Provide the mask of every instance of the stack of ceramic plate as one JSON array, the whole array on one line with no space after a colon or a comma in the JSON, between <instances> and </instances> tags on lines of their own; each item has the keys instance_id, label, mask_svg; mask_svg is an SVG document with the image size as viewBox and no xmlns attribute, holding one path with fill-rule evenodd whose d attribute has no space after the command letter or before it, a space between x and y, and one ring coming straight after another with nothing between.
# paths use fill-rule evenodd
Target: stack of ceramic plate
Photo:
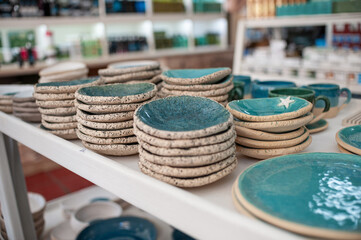
<instances>
[{"instance_id":1,"label":"stack of ceramic plate","mask_svg":"<svg viewBox=\"0 0 361 240\"><path fill-rule=\"evenodd\" d=\"M139 153L140 157L139 166L142 172L148 175L173 185L181 187L195 187L205 185L218 180L231 173L237 164L237 160L235 156L235 134L232 115L220 104L212 100L206 98L190 96L178 96L155 100L138 108L134 116L134 130L139 143Z\"/></svg>"},{"instance_id":2,"label":"stack of ceramic plate","mask_svg":"<svg viewBox=\"0 0 361 240\"><path fill-rule=\"evenodd\" d=\"M97 78L86 78L88 79L83 79L64 82L60 82L40 83L35 85L35 91L34 96L41 115L41 128L65 139L75 139L77 138L75 130L77 126L77 122L75 116L76 112L76 108L74 104L75 95L75 91L81 87L88 86L98 85L102 83L101 79Z\"/></svg>"},{"instance_id":3,"label":"stack of ceramic plate","mask_svg":"<svg viewBox=\"0 0 361 240\"><path fill-rule=\"evenodd\" d=\"M0 93L0 111L7 113L12 113L13 111L13 96L18 92L9 92L5 90L4 91Z\"/></svg>"},{"instance_id":4,"label":"stack of ceramic plate","mask_svg":"<svg viewBox=\"0 0 361 240\"><path fill-rule=\"evenodd\" d=\"M13 100L13 114L21 119L25 121L32 122L40 122L41 120L41 115L35 102L35 98L33 96L34 89L30 89L32 90L23 91L18 93L14 95Z\"/></svg>"},{"instance_id":5,"label":"stack of ceramic plate","mask_svg":"<svg viewBox=\"0 0 361 240\"><path fill-rule=\"evenodd\" d=\"M249 99L232 101L227 105L227 109L234 115L237 135L236 142L238 151L247 156L259 159L266 159L272 157L299 152L309 146L312 140L307 129L303 127L313 119L313 115L310 111L313 105L306 100L295 97L277 97L273 98L269 98Z\"/></svg>"},{"instance_id":6,"label":"stack of ceramic plate","mask_svg":"<svg viewBox=\"0 0 361 240\"><path fill-rule=\"evenodd\" d=\"M84 63L78 62L63 62L65 63L60 63L44 69L39 72L40 77L39 82L40 83L55 82L61 82L74 80L84 78L86 78L88 73L88 69Z\"/></svg>"},{"instance_id":7,"label":"stack of ceramic plate","mask_svg":"<svg viewBox=\"0 0 361 240\"><path fill-rule=\"evenodd\" d=\"M338 153L304 153L302 154L293 154L274 158L259 162L251 166L242 172L235 182L232 191L234 205L239 212L245 215L262 220L268 223L307 237L301 239L361 239L360 216L361 160L360 156Z\"/></svg>"},{"instance_id":8,"label":"stack of ceramic plate","mask_svg":"<svg viewBox=\"0 0 361 240\"><path fill-rule=\"evenodd\" d=\"M228 97L228 93L233 89L233 76L229 73L231 73L231 69L227 68L211 68L207 69L191 69L169 70L162 73L161 77L163 81L163 87L160 92L161 96L176 96L185 95L205 97L209 98L218 102L224 105L226 105Z\"/></svg>"},{"instance_id":9,"label":"stack of ceramic plate","mask_svg":"<svg viewBox=\"0 0 361 240\"><path fill-rule=\"evenodd\" d=\"M162 71L160 70L160 66L159 62L155 61L132 61L130 62L122 62L110 64L107 69L102 69L98 72L106 84L123 83L129 83L146 82L153 83L159 85L161 81L160 75Z\"/></svg>"},{"instance_id":10,"label":"stack of ceramic plate","mask_svg":"<svg viewBox=\"0 0 361 240\"><path fill-rule=\"evenodd\" d=\"M339 150L343 153L354 154L361 155L361 125L354 125L356 126L352 126L344 128L338 131L336 135L336 142L337 140Z\"/></svg>"},{"instance_id":11,"label":"stack of ceramic plate","mask_svg":"<svg viewBox=\"0 0 361 240\"><path fill-rule=\"evenodd\" d=\"M133 115L135 110L145 102L151 101L157 93L157 89L154 83L129 83L125 84L116 84L100 86L85 87L78 90L75 95L77 103L77 113L76 118L78 122L78 126L77 135L82 141L85 147L99 153L109 155L119 156L132 155L138 153L138 143L133 131Z\"/></svg>"}]
</instances>

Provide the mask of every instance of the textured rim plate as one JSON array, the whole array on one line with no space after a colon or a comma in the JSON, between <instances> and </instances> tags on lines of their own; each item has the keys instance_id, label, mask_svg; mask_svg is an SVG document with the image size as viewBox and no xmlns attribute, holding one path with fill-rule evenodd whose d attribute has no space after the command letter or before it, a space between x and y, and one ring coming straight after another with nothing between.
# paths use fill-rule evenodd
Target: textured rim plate
<instances>
[{"instance_id":1,"label":"textured rim plate","mask_svg":"<svg viewBox=\"0 0 361 240\"><path fill-rule=\"evenodd\" d=\"M301 234L319 238L344 239L361 239L361 227L359 220L360 199L361 183L361 157L354 155L335 153L307 153L283 156L256 163L247 169L239 176L236 191L237 197L244 207L258 218L282 228Z\"/></svg>"},{"instance_id":2,"label":"textured rim plate","mask_svg":"<svg viewBox=\"0 0 361 240\"><path fill-rule=\"evenodd\" d=\"M61 137L65 139L74 140L72 139L77 139L76 131L75 127L74 129L56 130L52 130L45 127L41 124L40 127L42 129L57 136Z\"/></svg>"},{"instance_id":3,"label":"textured rim plate","mask_svg":"<svg viewBox=\"0 0 361 240\"><path fill-rule=\"evenodd\" d=\"M219 81L220 82L216 82L213 84L207 84L187 85L179 85L169 84L165 82L163 82L163 87L169 89L169 90L188 91L204 91L208 90L219 89L224 88L232 84L233 87L233 80L232 82L233 76L234 75L229 75L227 76Z\"/></svg>"},{"instance_id":4,"label":"textured rim plate","mask_svg":"<svg viewBox=\"0 0 361 240\"><path fill-rule=\"evenodd\" d=\"M87 127L82 125L83 124L78 123L77 126L79 130L85 134L96 137L103 138L116 138L130 136L134 135L133 130L133 128L128 128L116 130L98 130Z\"/></svg>"},{"instance_id":5,"label":"textured rim plate","mask_svg":"<svg viewBox=\"0 0 361 240\"><path fill-rule=\"evenodd\" d=\"M341 153L352 154L356 154L354 153L353 153L347 150L340 145L338 143L337 145Z\"/></svg>"},{"instance_id":6,"label":"textured rim plate","mask_svg":"<svg viewBox=\"0 0 361 240\"><path fill-rule=\"evenodd\" d=\"M73 80L74 81L59 82L39 83L35 85L35 92L42 93L61 93L74 92L78 89L82 87L84 87L103 84L102 83L103 81L98 77L94 77L92 78L88 78Z\"/></svg>"},{"instance_id":7,"label":"textured rim plate","mask_svg":"<svg viewBox=\"0 0 361 240\"><path fill-rule=\"evenodd\" d=\"M232 200L234 205L238 211L239 212L242 214L255 219L255 216L250 213L240 202L237 197L236 193L237 183L238 177L237 180L233 183L231 192L232 196Z\"/></svg>"},{"instance_id":8,"label":"textured rim plate","mask_svg":"<svg viewBox=\"0 0 361 240\"><path fill-rule=\"evenodd\" d=\"M282 97L266 98L250 99L236 100L228 103L227 108L236 118L247 121L266 122L268 121L293 119L306 114L306 113L310 112L313 106L311 103L306 100L296 97L289 96L291 97Z\"/></svg>"},{"instance_id":9,"label":"textured rim plate","mask_svg":"<svg viewBox=\"0 0 361 240\"><path fill-rule=\"evenodd\" d=\"M209 68L207 69L181 69L164 71L161 76L164 81L170 84L183 85L201 84L208 83L208 84L217 82L227 76L231 74L231 68Z\"/></svg>"},{"instance_id":10,"label":"textured rim plate","mask_svg":"<svg viewBox=\"0 0 361 240\"><path fill-rule=\"evenodd\" d=\"M82 88L76 91L75 96L78 100L88 104L114 104L131 103L142 102L154 97L157 91L156 85L151 83L136 83L132 84L116 84L100 86L94 86Z\"/></svg>"},{"instance_id":11,"label":"textured rim plate","mask_svg":"<svg viewBox=\"0 0 361 240\"><path fill-rule=\"evenodd\" d=\"M16 102L34 102L35 100L34 96L33 98L34 89L28 89L30 90L22 91L21 91L17 93L14 95L12 100Z\"/></svg>"},{"instance_id":12,"label":"textured rim plate","mask_svg":"<svg viewBox=\"0 0 361 240\"><path fill-rule=\"evenodd\" d=\"M54 123L61 123L72 122L76 121L76 115L64 116L55 116L43 114L40 117L46 121Z\"/></svg>"},{"instance_id":13,"label":"textured rim plate","mask_svg":"<svg viewBox=\"0 0 361 240\"><path fill-rule=\"evenodd\" d=\"M142 218L129 216L130 217L121 217L109 219L97 222L91 225L86 228L77 236L76 240L97 240L101 239L105 240L116 239L126 239L149 240L157 240L157 231L155 226L151 222L147 220ZM104 236L110 236L107 238Z\"/></svg>"},{"instance_id":14,"label":"textured rim plate","mask_svg":"<svg viewBox=\"0 0 361 240\"><path fill-rule=\"evenodd\" d=\"M37 107L19 107L13 106L13 111L23 113L39 113L39 111Z\"/></svg>"},{"instance_id":15,"label":"textured rim plate","mask_svg":"<svg viewBox=\"0 0 361 240\"><path fill-rule=\"evenodd\" d=\"M112 144L108 145L100 144L95 144L82 141L82 143L86 148L94 151L101 154L116 156L124 156L133 155L138 153L138 143L120 144Z\"/></svg>"},{"instance_id":16,"label":"textured rim plate","mask_svg":"<svg viewBox=\"0 0 361 240\"><path fill-rule=\"evenodd\" d=\"M60 130L73 129L77 127L77 122L61 123L54 123L48 122L42 119L41 122L43 126L49 129L54 130Z\"/></svg>"},{"instance_id":17,"label":"textured rim plate","mask_svg":"<svg viewBox=\"0 0 361 240\"><path fill-rule=\"evenodd\" d=\"M295 138L303 134L304 132L304 127L288 132L280 133L270 133L253 129L248 128L239 126L235 126L235 131L236 129L237 136L240 136L249 138L257 140L269 141L274 140L274 141L287 140Z\"/></svg>"},{"instance_id":18,"label":"textured rim plate","mask_svg":"<svg viewBox=\"0 0 361 240\"><path fill-rule=\"evenodd\" d=\"M145 71L149 70L158 69L160 66L159 62L155 61L129 61L127 62L121 62L110 64L109 64L107 69L102 69L98 71L99 75L111 75L109 76L115 75L129 73L134 72Z\"/></svg>"},{"instance_id":19,"label":"textured rim plate","mask_svg":"<svg viewBox=\"0 0 361 240\"><path fill-rule=\"evenodd\" d=\"M313 119L313 114L309 113L304 116L295 119L287 120L283 120L268 122L248 122L242 121L238 119L235 119L234 123L239 126L254 129L270 132L285 132L294 130L301 127L305 125Z\"/></svg>"},{"instance_id":20,"label":"textured rim plate","mask_svg":"<svg viewBox=\"0 0 361 240\"><path fill-rule=\"evenodd\" d=\"M78 130L77 129L76 133L79 139L89 143L92 143L102 145L118 144L122 144L137 143L137 140L135 136L131 136L115 138L104 138L96 137L85 134Z\"/></svg>"},{"instance_id":21,"label":"textured rim plate","mask_svg":"<svg viewBox=\"0 0 361 240\"><path fill-rule=\"evenodd\" d=\"M49 101L60 100L72 100L75 98L75 94L73 93L39 93L35 92L34 94L34 98L37 100Z\"/></svg>"},{"instance_id":22,"label":"textured rim plate","mask_svg":"<svg viewBox=\"0 0 361 240\"><path fill-rule=\"evenodd\" d=\"M342 129L338 131L336 135L336 139L337 143L347 150L357 154L361 156L361 125L354 125L356 126L347 127Z\"/></svg>"},{"instance_id":23,"label":"textured rim plate","mask_svg":"<svg viewBox=\"0 0 361 240\"><path fill-rule=\"evenodd\" d=\"M142 106L137 109L134 115L134 122L139 129L150 135L168 139L186 139L202 137L216 134L225 130L233 124L233 117L223 106L216 102L206 98L187 96L180 96L176 97L169 97L153 101Z\"/></svg>"},{"instance_id":24,"label":"textured rim plate","mask_svg":"<svg viewBox=\"0 0 361 240\"><path fill-rule=\"evenodd\" d=\"M214 97L227 94L233 89L233 85L232 85L225 86L227 87L217 89L201 91L198 90L194 91L186 91L170 90L165 87L163 88L162 89L165 94L172 95L188 95L195 96L210 97Z\"/></svg>"},{"instance_id":25,"label":"textured rim plate","mask_svg":"<svg viewBox=\"0 0 361 240\"><path fill-rule=\"evenodd\" d=\"M311 124L307 124L306 127L309 131L310 133L314 133L323 131L323 130L327 129L328 125L328 122L324 119L320 119L320 120L316 122Z\"/></svg>"},{"instance_id":26,"label":"textured rim plate","mask_svg":"<svg viewBox=\"0 0 361 240\"><path fill-rule=\"evenodd\" d=\"M65 116L74 115L76 113L76 109L75 107L71 107L55 108L43 108L39 107L38 109L41 114L50 115L61 116Z\"/></svg>"},{"instance_id":27,"label":"textured rim plate","mask_svg":"<svg viewBox=\"0 0 361 240\"><path fill-rule=\"evenodd\" d=\"M36 100L36 102L37 106L45 108L50 108L67 107L73 107L74 105L74 100L56 100L52 101Z\"/></svg>"},{"instance_id":28,"label":"textured rim plate","mask_svg":"<svg viewBox=\"0 0 361 240\"><path fill-rule=\"evenodd\" d=\"M122 121L131 120L133 117L134 111L127 112L123 112L106 114L94 114L88 113L79 109L76 110L77 117L83 118L81 119L94 122L101 122L103 123L108 122L112 123L113 122L118 122Z\"/></svg>"},{"instance_id":29,"label":"textured rim plate","mask_svg":"<svg viewBox=\"0 0 361 240\"><path fill-rule=\"evenodd\" d=\"M310 135L306 140L299 144L291 147L282 148L268 149L258 149L250 148L239 145L236 146L238 151L242 154L251 157L258 159L266 159L274 157L283 155L296 153L301 151L308 147L311 143L312 142L312 138Z\"/></svg>"},{"instance_id":30,"label":"textured rim plate","mask_svg":"<svg viewBox=\"0 0 361 240\"><path fill-rule=\"evenodd\" d=\"M299 144L307 139L309 135L309 131L305 129L303 134L295 138L286 140L268 141L262 141L241 137L236 137L235 142L243 146L251 148L271 149L291 147Z\"/></svg>"},{"instance_id":31,"label":"textured rim plate","mask_svg":"<svg viewBox=\"0 0 361 240\"><path fill-rule=\"evenodd\" d=\"M74 80L84 78L86 78L88 73L88 69L82 69L84 70L80 70L66 73L56 74L58 75L46 76L40 77L39 81L38 81L39 83L56 82L61 82Z\"/></svg>"},{"instance_id":32,"label":"textured rim plate","mask_svg":"<svg viewBox=\"0 0 361 240\"><path fill-rule=\"evenodd\" d=\"M124 83L130 81L143 80L147 80L150 78L152 78L160 74L161 74L162 71L160 70L152 70L148 71L145 71L129 73L124 74L120 75L110 76L102 76L102 78L106 84L117 83Z\"/></svg>"},{"instance_id":33,"label":"textured rim plate","mask_svg":"<svg viewBox=\"0 0 361 240\"><path fill-rule=\"evenodd\" d=\"M86 65L84 63L80 62L66 62L62 63L56 64L55 65L48 67L40 71L39 74L41 76L47 76L54 75L62 73L75 71L85 69L86 67Z\"/></svg>"},{"instance_id":34,"label":"textured rim plate","mask_svg":"<svg viewBox=\"0 0 361 240\"><path fill-rule=\"evenodd\" d=\"M87 127L93 128L99 130L116 130L120 129L129 128L133 127L133 120L128 120L120 122L109 123L95 122L84 120L80 117L78 117L76 118L78 122Z\"/></svg>"}]
</instances>

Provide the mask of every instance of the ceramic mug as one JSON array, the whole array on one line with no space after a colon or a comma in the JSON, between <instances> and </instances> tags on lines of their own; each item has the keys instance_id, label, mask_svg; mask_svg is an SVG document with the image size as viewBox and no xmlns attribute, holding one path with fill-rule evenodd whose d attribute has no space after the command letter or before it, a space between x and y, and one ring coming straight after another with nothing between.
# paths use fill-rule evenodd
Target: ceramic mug
<instances>
[{"instance_id":1,"label":"ceramic mug","mask_svg":"<svg viewBox=\"0 0 361 240\"><path fill-rule=\"evenodd\" d=\"M322 96L320 95L326 96L329 98L330 102L330 110L325 114L324 118L332 118L336 117L339 112L350 102L352 96L351 92L348 88L344 88L340 89L339 85L335 84L325 83L322 83L318 84L311 84L303 87L314 90L316 94L316 96ZM315 104L315 106L313 112L316 115L320 114L323 110L324 106L324 103L320 102L319 102ZM343 92L347 94L347 98L344 103L340 106L339 105L339 98L340 96Z\"/></svg>"},{"instance_id":2,"label":"ceramic mug","mask_svg":"<svg viewBox=\"0 0 361 240\"><path fill-rule=\"evenodd\" d=\"M234 75L233 78L233 82L235 86L239 83L243 83L244 84L243 87L244 92L243 93L243 99L248 99L252 97L251 94L251 77L246 75Z\"/></svg>"},{"instance_id":3,"label":"ceramic mug","mask_svg":"<svg viewBox=\"0 0 361 240\"><path fill-rule=\"evenodd\" d=\"M320 114L316 115L314 119L310 122L310 124L318 121L323 118L326 115L330 108L330 100L325 96L317 96L316 98L316 94L313 90L305 88L281 88L279 89L270 90L269 94L269 98L270 97L293 96L305 99L313 104L313 108L314 108L316 103L320 101L324 103L324 107L322 112Z\"/></svg>"},{"instance_id":4,"label":"ceramic mug","mask_svg":"<svg viewBox=\"0 0 361 240\"><path fill-rule=\"evenodd\" d=\"M238 100L243 99L244 95L244 91L245 83L241 81L236 81L238 82L233 82L233 86L232 90L228 93L228 102L230 102L234 100Z\"/></svg>"},{"instance_id":5,"label":"ceramic mug","mask_svg":"<svg viewBox=\"0 0 361 240\"><path fill-rule=\"evenodd\" d=\"M269 91L275 89L279 88L283 88L296 87L296 84L292 82L288 81L263 81L255 80L252 85L252 97L255 98L267 98L268 96Z\"/></svg>"}]
</instances>

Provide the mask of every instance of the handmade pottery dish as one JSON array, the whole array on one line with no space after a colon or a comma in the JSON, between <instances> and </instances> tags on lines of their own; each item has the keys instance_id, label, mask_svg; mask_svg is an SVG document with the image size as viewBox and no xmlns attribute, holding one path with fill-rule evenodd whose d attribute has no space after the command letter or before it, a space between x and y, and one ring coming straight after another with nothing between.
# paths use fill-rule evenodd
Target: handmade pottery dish
<instances>
[{"instance_id":1,"label":"handmade pottery dish","mask_svg":"<svg viewBox=\"0 0 361 240\"><path fill-rule=\"evenodd\" d=\"M41 114L49 115L60 116L66 116L75 115L76 111L76 109L75 107L71 107L55 108L45 108L39 107L38 109Z\"/></svg>"},{"instance_id":2,"label":"handmade pottery dish","mask_svg":"<svg viewBox=\"0 0 361 240\"><path fill-rule=\"evenodd\" d=\"M77 122L87 127L92 128L98 130L115 130L127 128L131 128L133 125L133 120L130 120L119 122L110 123L94 122L81 119L83 118L77 117Z\"/></svg>"},{"instance_id":3,"label":"handmade pottery dish","mask_svg":"<svg viewBox=\"0 0 361 240\"><path fill-rule=\"evenodd\" d=\"M32 122L40 122L41 120L41 114L39 113L34 114L32 113L21 113L13 112L13 115L25 121Z\"/></svg>"},{"instance_id":4,"label":"handmade pottery dish","mask_svg":"<svg viewBox=\"0 0 361 240\"><path fill-rule=\"evenodd\" d=\"M113 75L118 75L122 74L135 72L146 71L155 69L159 69L160 65L159 62L155 61L129 61L127 62L121 62L110 64L109 64L107 69L102 69L98 71L99 74L104 76L108 75L112 76Z\"/></svg>"},{"instance_id":5,"label":"handmade pottery dish","mask_svg":"<svg viewBox=\"0 0 361 240\"><path fill-rule=\"evenodd\" d=\"M70 107L74 106L74 101L73 99L71 100L59 100L51 101L45 100L47 101L41 100L36 100L37 107L38 106L44 108L51 108L66 107Z\"/></svg>"},{"instance_id":6,"label":"handmade pottery dish","mask_svg":"<svg viewBox=\"0 0 361 240\"><path fill-rule=\"evenodd\" d=\"M108 76L102 76L102 80L107 84L116 83L124 83L128 81L141 80L147 80L154 77L155 76L159 75L163 71L159 70L151 70L149 71L145 71L129 73L124 74L120 75Z\"/></svg>"},{"instance_id":7,"label":"handmade pottery dish","mask_svg":"<svg viewBox=\"0 0 361 240\"><path fill-rule=\"evenodd\" d=\"M82 118L83 120L95 122L105 123L110 122L108 123L113 123L130 120L133 118L134 112L135 111L123 112L114 113L104 114L96 114L90 113L79 109L78 108L76 112L77 118Z\"/></svg>"},{"instance_id":8,"label":"handmade pottery dish","mask_svg":"<svg viewBox=\"0 0 361 240\"><path fill-rule=\"evenodd\" d=\"M232 195L232 201L238 212L240 212L242 214L251 218L255 218L255 216L250 213L240 202L237 197L236 192L237 185L237 181L233 184L231 193Z\"/></svg>"},{"instance_id":9,"label":"handmade pottery dish","mask_svg":"<svg viewBox=\"0 0 361 240\"><path fill-rule=\"evenodd\" d=\"M304 127L291 131L287 132L275 133L271 133L257 130L239 126L236 125L235 128L237 135L237 136L246 137L251 139L267 141L277 141L293 139L300 136L305 132Z\"/></svg>"},{"instance_id":10,"label":"handmade pottery dish","mask_svg":"<svg viewBox=\"0 0 361 240\"><path fill-rule=\"evenodd\" d=\"M138 153L138 143L120 144L112 144L108 145L104 144L95 144L82 141L82 144L87 148L101 154L115 156L124 156L133 155Z\"/></svg>"},{"instance_id":11,"label":"handmade pottery dish","mask_svg":"<svg viewBox=\"0 0 361 240\"><path fill-rule=\"evenodd\" d=\"M76 240L96 240L100 239L104 240L119 239L126 239L149 240L157 240L157 231L155 226L149 221L145 219L137 217L128 217L124 217L114 218L97 222L84 229L77 237Z\"/></svg>"},{"instance_id":12,"label":"handmade pottery dish","mask_svg":"<svg viewBox=\"0 0 361 240\"><path fill-rule=\"evenodd\" d=\"M231 75L229 75L219 81L212 84L201 84L183 85L179 85L169 84L165 82L163 82L163 87L169 90L188 91L205 91L210 90L221 89L229 86L232 85L233 81L232 82L233 76Z\"/></svg>"},{"instance_id":13,"label":"handmade pottery dish","mask_svg":"<svg viewBox=\"0 0 361 240\"><path fill-rule=\"evenodd\" d=\"M322 119L314 123L310 123L306 125L306 127L309 131L311 133L316 133L324 130L327 129L328 125L328 122L326 120Z\"/></svg>"},{"instance_id":14,"label":"handmade pottery dish","mask_svg":"<svg viewBox=\"0 0 361 240\"><path fill-rule=\"evenodd\" d=\"M338 143L337 145L341 153L352 154L356 154L354 153L353 153L347 150L340 145Z\"/></svg>"},{"instance_id":15,"label":"handmade pottery dish","mask_svg":"<svg viewBox=\"0 0 361 240\"><path fill-rule=\"evenodd\" d=\"M67 73L56 74L58 75L46 76L40 77L38 82L41 83L58 82L62 82L74 80L79 79L86 78L88 73L88 69L83 69L85 70L81 70Z\"/></svg>"},{"instance_id":16,"label":"handmade pottery dish","mask_svg":"<svg viewBox=\"0 0 361 240\"><path fill-rule=\"evenodd\" d=\"M293 119L306 114L312 109L313 105L306 100L296 97L276 97L272 98L266 98L252 99L236 100L228 103L227 108L232 114L232 115L241 120L256 122L268 122L276 120L284 120Z\"/></svg>"},{"instance_id":17,"label":"handmade pottery dish","mask_svg":"<svg viewBox=\"0 0 361 240\"><path fill-rule=\"evenodd\" d=\"M12 100L15 102L20 102L18 103L25 102L34 102L35 100L35 98L33 96L34 90L32 89L28 89L30 90L21 91L14 94Z\"/></svg>"},{"instance_id":18,"label":"handmade pottery dish","mask_svg":"<svg viewBox=\"0 0 361 240\"><path fill-rule=\"evenodd\" d=\"M77 121L76 119L76 115L64 116L55 116L42 114L41 117L44 120L48 122L55 123L62 123L73 122Z\"/></svg>"},{"instance_id":19,"label":"handmade pottery dish","mask_svg":"<svg viewBox=\"0 0 361 240\"><path fill-rule=\"evenodd\" d=\"M41 124L40 127L40 129L42 129L50 133L63 138L66 139L72 140L73 139L77 139L76 133L76 129L72 129L58 130L52 130L45 127Z\"/></svg>"},{"instance_id":20,"label":"handmade pottery dish","mask_svg":"<svg viewBox=\"0 0 361 240\"><path fill-rule=\"evenodd\" d=\"M33 95L36 100L50 101L63 100L72 100L76 97L75 96L74 92L68 93L39 93L35 92L34 95Z\"/></svg>"},{"instance_id":21,"label":"handmade pottery dish","mask_svg":"<svg viewBox=\"0 0 361 240\"><path fill-rule=\"evenodd\" d=\"M86 142L101 145L122 144L137 143L137 139L136 137L131 135L131 136L115 138L106 138L96 137L85 134L78 130L77 129L76 133L79 139Z\"/></svg>"},{"instance_id":22,"label":"handmade pottery dish","mask_svg":"<svg viewBox=\"0 0 361 240\"><path fill-rule=\"evenodd\" d=\"M70 72L82 70L86 69L86 65L84 63L80 62L66 62L62 63L56 64L50 67L48 67L44 69L39 72L39 75L43 77L44 76L48 76L60 74Z\"/></svg>"},{"instance_id":23,"label":"handmade pottery dish","mask_svg":"<svg viewBox=\"0 0 361 240\"><path fill-rule=\"evenodd\" d=\"M75 94L76 98L81 101L88 104L102 104L106 103L111 104L134 103L145 101L155 96L157 89L155 85L151 83L136 83L134 84L118 84L99 86L94 86L82 88L78 90Z\"/></svg>"},{"instance_id":24,"label":"handmade pottery dish","mask_svg":"<svg viewBox=\"0 0 361 240\"><path fill-rule=\"evenodd\" d=\"M86 87L90 86L99 85L103 83L103 81L98 77L93 77L91 78L87 78L64 82L58 82L40 83L36 84L34 88L35 88L35 92L40 93L73 93L77 90L82 87Z\"/></svg>"},{"instance_id":25,"label":"handmade pottery dish","mask_svg":"<svg viewBox=\"0 0 361 240\"><path fill-rule=\"evenodd\" d=\"M164 71L161 76L164 81L169 84L182 85L205 84L209 84L217 82L227 76L231 74L231 68L209 68L207 69L181 69Z\"/></svg>"},{"instance_id":26,"label":"handmade pottery dish","mask_svg":"<svg viewBox=\"0 0 361 240\"><path fill-rule=\"evenodd\" d=\"M252 82L251 84L251 78L250 76L242 75L233 75L233 81L235 85L239 83L242 83L243 87L243 94L242 94L244 99L248 99L252 98L251 91Z\"/></svg>"},{"instance_id":27,"label":"handmade pottery dish","mask_svg":"<svg viewBox=\"0 0 361 240\"><path fill-rule=\"evenodd\" d=\"M15 107L28 108L28 107L31 108L37 108L38 106L35 101L35 98L34 101L30 102L19 102L13 101L12 105Z\"/></svg>"},{"instance_id":28,"label":"handmade pottery dish","mask_svg":"<svg viewBox=\"0 0 361 240\"><path fill-rule=\"evenodd\" d=\"M338 153L305 153L282 156L256 163L245 170L238 178L236 192L237 198L247 210L258 218L281 228L313 238L344 239L361 239L361 229L352 209L359 209L360 203L354 199L360 193L361 183L361 156Z\"/></svg>"},{"instance_id":29,"label":"handmade pottery dish","mask_svg":"<svg viewBox=\"0 0 361 240\"><path fill-rule=\"evenodd\" d=\"M79 123L78 122L77 126L79 130L85 134L95 137L104 138L117 138L121 137L130 136L134 135L133 130L133 128L129 128L113 130L98 130L91 128L85 126Z\"/></svg>"},{"instance_id":30,"label":"handmade pottery dish","mask_svg":"<svg viewBox=\"0 0 361 240\"><path fill-rule=\"evenodd\" d=\"M356 126L352 126L344 128L338 131L336 135L336 139L337 143L347 150L357 154L361 156L361 125L354 125Z\"/></svg>"},{"instance_id":31,"label":"handmade pottery dish","mask_svg":"<svg viewBox=\"0 0 361 240\"><path fill-rule=\"evenodd\" d=\"M188 139L209 136L223 131L229 128L233 123L233 117L223 106L216 102L206 98L189 96L178 96L176 97L168 97L163 99L159 99L143 105L137 109L134 115L134 120L135 124L139 129L148 134L154 136L167 139Z\"/></svg>"},{"instance_id":32,"label":"handmade pottery dish","mask_svg":"<svg viewBox=\"0 0 361 240\"><path fill-rule=\"evenodd\" d=\"M17 112L26 113L39 113L39 112L38 108L34 107L36 108L24 107L17 107L13 106L13 111Z\"/></svg>"},{"instance_id":33,"label":"handmade pottery dish","mask_svg":"<svg viewBox=\"0 0 361 240\"><path fill-rule=\"evenodd\" d=\"M162 89L165 94L172 95L187 95L196 96L209 97L213 97L222 95L227 94L233 89L233 85L228 85L227 87L209 90L194 90L196 91L190 90L181 91L179 90L170 90L165 87Z\"/></svg>"},{"instance_id":34,"label":"handmade pottery dish","mask_svg":"<svg viewBox=\"0 0 361 240\"><path fill-rule=\"evenodd\" d=\"M41 122L43 126L49 129L54 130L59 130L72 129L77 127L77 122L61 123L54 123L48 122L42 119Z\"/></svg>"},{"instance_id":35,"label":"handmade pottery dish","mask_svg":"<svg viewBox=\"0 0 361 240\"><path fill-rule=\"evenodd\" d=\"M268 81L264 81L255 80L252 84L252 97L255 98L267 98L270 90L276 89L279 88L283 88L296 87L296 84L292 82L288 81L272 81L274 80Z\"/></svg>"}]
</instances>

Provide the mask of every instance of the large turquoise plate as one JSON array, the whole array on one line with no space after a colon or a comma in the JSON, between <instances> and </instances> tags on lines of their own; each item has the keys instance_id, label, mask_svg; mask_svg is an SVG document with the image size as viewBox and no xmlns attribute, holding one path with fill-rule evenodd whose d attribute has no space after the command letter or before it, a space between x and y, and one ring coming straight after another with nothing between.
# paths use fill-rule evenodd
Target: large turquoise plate
<instances>
[{"instance_id":1,"label":"large turquoise plate","mask_svg":"<svg viewBox=\"0 0 361 240\"><path fill-rule=\"evenodd\" d=\"M166 82L170 84L182 85L186 85L211 83L215 83L219 81L230 74L231 74L231 68L206 68L204 69L185 69L167 70L162 73L161 78Z\"/></svg>"},{"instance_id":2,"label":"large turquoise plate","mask_svg":"<svg viewBox=\"0 0 361 240\"><path fill-rule=\"evenodd\" d=\"M361 155L361 125L354 125L356 126L352 126L341 129L336 135L336 139L338 143L339 144L346 149L354 153Z\"/></svg>"},{"instance_id":3,"label":"large turquoise plate","mask_svg":"<svg viewBox=\"0 0 361 240\"><path fill-rule=\"evenodd\" d=\"M250 99L236 100L228 103L227 108L233 115L239 119L247 121L262 121L285 120L292 119L306 114L311 110L313 105L309 102L301 98L291 96L289 97L261 98L255 99Z\"/></svg>"},{"instance_id":4,"label":"large turquoise plate","mask_svg":"<svg viewBox=\"0 0 361 240\"><path fill-rule=\"evenodd\" d=\"M305 153L278 157L256 163L247 169L239 176L236 191L237 197L243 206L258 218L285 229L301 234L319 238L344 239L361 239L361 156L337 153Z\"/></svg>"},{"instance_id":5,"label":"large turquoise plate","mask_svg":"<svg viewBox=\"0 0 361 240\"><path fill-rule=\"evenodd\" d=\"M153 136L169 139L186 139L207 136L226 130L233 122L233 118L231 115L223 106L216 102L207 98L190 96L177 96L175 97L170 97L153 101L138 108L134 115L134 120L139 129Z\"/></svg>"}]
</instances>

